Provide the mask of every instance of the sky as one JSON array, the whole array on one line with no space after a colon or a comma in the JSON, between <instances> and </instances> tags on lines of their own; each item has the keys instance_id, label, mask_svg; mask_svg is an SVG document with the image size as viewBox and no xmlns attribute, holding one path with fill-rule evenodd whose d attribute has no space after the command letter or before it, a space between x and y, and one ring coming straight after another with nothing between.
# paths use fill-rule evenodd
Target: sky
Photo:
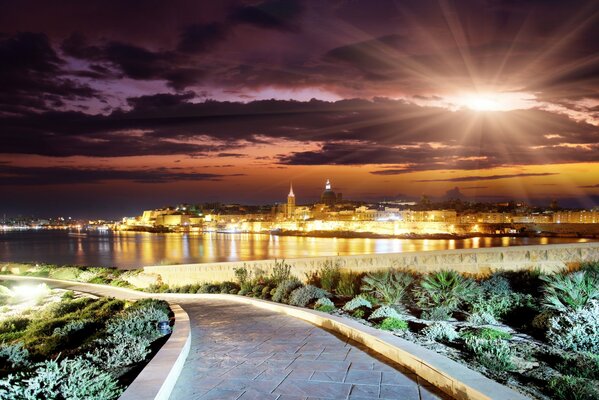
<instances>
[{"instance_id":1,"label":"sky","mask_svg":"<svg viewBox=\"0 0 599 400\"><path fill-rule=\"evenodd\" d=\"M515 199L543 205L555 199L564 206L591 207L599 204L599 2L581 0L482 0L190 1L0 0L0 214L115 218L177 203L228 202L260 204L284 201L292 181L298 204L316 201L327 178L345 198L366 201L456 196L481 201Z\"/></svg>"}]
</instances>

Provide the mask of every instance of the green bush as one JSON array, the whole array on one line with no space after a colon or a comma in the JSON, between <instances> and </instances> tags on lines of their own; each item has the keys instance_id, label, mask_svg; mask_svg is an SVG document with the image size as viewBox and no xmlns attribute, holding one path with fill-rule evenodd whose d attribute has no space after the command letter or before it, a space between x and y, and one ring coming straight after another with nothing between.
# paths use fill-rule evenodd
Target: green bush
<instances>
[{"instance_id":1,"label":"green bush","mask_svg":"<svg viewBox=\"0 0 599 400\"><path fill-rule=\"evenodd\" d=\"M373 307L373 305L369 300L364 297L360 295L355 297L344 305L343 310L348 311L353 311L359 308L367 308L369 309Z\"/></svg>"},{"instance_id":2,"label":"green bush","mask_svg":"<svg viewBox=\"0 0 599 400\"><path fill-rule=\"evenodd\" d=\"M430 317L430 312L438 312L438 316L448 316L459 308L464 303L472 299L475 289L475 283L471 280L464 278L458 272L445 270L430 274L422 278L419 284L415 290L418 305L428 312Z\"/></svg>"},{"instance_id":3,"label":"green bush","mask_svg":"<svg viewBox=\"0 0 599 400\"><path fill-rule=\"evenodd\" d=\"M7 363L11 364L12 368L21 368L25 367L29 365L29 354L28 350L23 347L23 343L19 342L14 344L0 344L0 360L2 360L2 365Z\"/></svg>"},{"instance_id":4,"label":"green bush","mask_svg":"<svg viewBox=\"0 0 599 400\"><path fill-rule=\"evenodd\" d=\"M353 318L363 319L365 316L365 311L362 309L357 309L351 314Z\"/></svg>"},{"instance_id":5,"label":"green bush","mask_svg":"<svg viewBox=\"0 0 599 400\"><path fill-rule=\"evenodd\" d=\"M12 375L0 380L0 399L38 399L109 400L116 399L122 392L116 379L108 373L101 370L89 361L81 357L70 359L66 358L60 361L50 360L37 364L35 369L29 372Z\"/></svg>"},{"instance_id":6,"label":"green bush","mask_svg":"<svg viewBox=\"0 0 599 400\"><path fill-rule=\"evenodd\" d=\"M151 351L150 345L151 341L144 337L128 336L117 342L111 342L108 346L104 345L97 346L91 353L87 353L86 357L105 370L112 371L112 374L118 376L119 369L126 367L145 360L147 356Z\"/></svg>"},{"instance_id":7,"label":"green bush","mask_svg":"<svg viewBox=\"0 0 599 400\"><path fill-rule=\"evenodd\" d=\"M66 292L62 295L62 299L65 300L71 300L75 299L74 292L69 290L70 291L64 291Z\"/></svg>"},{"instance_id":8,"label":"green bush","mask_svg":"<svg viewBox=\"0 0 599 400\"><path fill-rule=\"evenodd\" d=\"M314 307L315 310L325 312L330 312L334 310L335 310L335 306L333 302L329 299L325 297L322 298L317 300Z\"/></svg>"},{"instance_id":9,"label":"green bush","mask_svg":"<svg viewBox=\"0 0 599 400\"><path fill-rule=\"evenodd\" d=\"M468 349L474 353L476 360L486 367L494 371L511 371L515 369L515 366L512 361L512 353L508 343L505 341L500 339L488 340L474 336L466 338L465 342Z\"/></svg>"},{"instance_id":10,"label":"green bush","mask_svg":"<svg viewBox=\"0 0 599 400\"><path fill-rule=\"evenodd\" d=\"M351 297L355 296L358 292L359 288L359 275L349 272L347 273L341 273L338 284L335 291L337 295L345 297Z\"/></svg>"},{"instance_id":11,"label":"green bush","mask_svg":"<svg viewBox=\"0 0 599 400\"><path fill-rule=\"evenodd\" d=\"M402 317L400 313L395 309L387 305L384 305L379 307L369 316L368 320L380 320L384 319L389 318L401 319Z\"/></svg>"},{"instance_id":12,"label":"green bush","mask_svg":"<svg viewBox=\"0 0 599 400\"><path fill-rule=\"evenodd\" d=\"M584 307L592 300L599 300L599 275L592 274L585 271L581 271L570 274L557 274L549 276L543 276L542 279L545 282L543 303L547 308L561 312L575 311Z\"/></svg>"},{"instance_id":13,"label":"green bush","mask_svg":"<svg viewBox=\"0 0 599 400\"><path fill-rule=\"evenodd\" d=\"M597 385L597 381L568 375L553 377L549 382L549 389L553 399L562 400L594 400L599 399L599 390Z\"/></svg>"},{"instance_id":14,"label":"green bush","mask_svg":"<svg viewBox=\"0 0 599 400\"><path fill-rule=\"evenodd\" d=\"M389 331L406 330L408 329L408 325L407 322L400 319L389 317L390 318L385 318L380 324L378 327L380 329Z\"/></svg>"},{"instance_id":15,"label":"green bush","mask_svg":"<svg viewBox=\"0 0 599 400\"><path fill-rule=\"evenodd\" d=\"M474 337L476 338L489 340L502 339L511 339L512 335L504 331L487 327L482 327L484 328L479 328L472 330L467 331L462 335L465 339Z\"/></svg>"},{"instance_id":16,"label":"green bush","mask_svg":"<svg viewBox=\"0 0 599 400\"><path fill-rule=\"evenodd\" d=\"M409 287L414 280L413 276L406 272L389 269L368 274L362 278L363 284L361 289L365 292L369 293L380 299L387 304L400 304L407 293Z\"/></svg>"},{"instance_id":17,"label":"green bush","mask_svg":"<svg viewBox=\"0 0 599 400\"><path fill-rule=\"evenodd\" d=\"M458 338L459 336L454 327L454 326L444 321L440 321L434 323L423 329L422 334L426 337L431 340L438 341L452 341Z\"/></svg>"},{"instance_id":18,"label":"green bush","mask_svg":"<svg viewBox=\"0 0 599 400\"><path fill-rule=\"evenodd\" d=\"M0 321L0 334L7 333L11 333L26 330L30 323L31 323L31 319L23 317L11 317Z\"/></svg>"},{"instance_id":19,"label":"green bush","mask_svg":"<svg viewBox=\"0 0 599 400\"><path fill-rule=\"evenodd\" d=\"M279 261L275 260L275 264L274 265L271 273L269 279L276 287L281 283L290 279L291 277L291 264L286 264L284 260Z\"/></svg>"},{"instance_id":20,"label":"green bush","mask_svg":"<svg viewBox=\"0 0 599 400\"><path fill-rule=\"evenodd\" d=\"M291 294L289 298L289 304L295 306L304 307L312 301L320 299L324 297L330 297L330 293L320 288L311 285L308 285L295 289Z\"/></svg>"},{"instance_id":21,"label":"green bush","mask_svg":"<svg viewBox=\"0 0 599 400\"><path fill-rule=\"evenodd\" d=\"M318 274L320 278L320 284L323 289L331 293L337 286L340 280L341 273L338 261L334 262L331 260L325 260L321 265L318 271Z\"/></svg>"},{"instance_id":22,"label":"green bush","mask_svg":"<svg viewBox=\"0 0 599 400\"><path fill-rule=\"evenodd\" d=\"M296 278L292 278L281 282L277 287L274 294L272 296L272 301L280 303L285 303L285 304L289 303L289 298L292 292L296 289L302 286L302 283Z\"/></svg>"},{"instance_id":23,"label":"green bush","mask_svg":"<svg viewBox=\"0 0 599 400\"><path fill-rule=\"evenodd\" d=\"M549 319L549 329L547 332L547 338L550 344L565 350L578 351L586 351L599 354L599 301L593 300L584 307L575 311L571 311L567 313L561 313Z\"/></svg>"},{"instance_id":24,"label":"green bush","mask_svg":"<svg viewBox=\"0 0 599 400\"><path fill-rule=\"evenodd\" d=\"M488 312L477 312L473 313L468 316L467 321L474 325L480 325L497 324L497 320L495 319L494 315Z\"/></svg>"},{"instance_id":25,"label":"green bush","mask_svg":"<svg viewBox=\"0 0 599 400\"><path fill-rule=\"evenodd\" d=\"M240 286L249 281L251 277L251 273L248 269L244 263L244 266L239 268L235 268L234 271L235 276Z\"/></svg>"},{"instance_id":26,"label":"green bush","mask_svg":"<svg viewBox=\"0 0 599 400\"><path fill-rule=\"evenodd\" d=\"M76 267L60 267L56 268L51 268L49 271L49 277L54 279L71 280L77 280L82 271L82 270Z\"/></svg>"},{"instance_id":27,"label":"green bush","mask_svg":"<svg viewBox=\"0 0 599 400\"><path fill-rule=\"evenodd\" d=\"M594 260L596 261L589 261L581 263L579 269L581 271L583 271L590 275L599 276L599 260Z\"/></svg>"},{"instance_id":28,"label":"green bush","mask_svg":"<svg viewBox=\"0 0 599 400\"><path fill-rule=\"evenodd\" d=\"M582 352L578 353L565 353L563 362L558 365L557 368L562 374L569 375L594 380L599 380L599 354L595 354L587 352Z\"/></svg>"},{"instance_id":29,"label":"green bush","mask_svg":"<svg viewBox=\"0 0 599 400\"><path fill-rule=\"evenodd\" d=\"M225 281L220 284L221 292L220 290L221 293L230 294L234 290L236 294L240 289L240 286L236 283L235 282Z\"/></svg>"}]
</instances>

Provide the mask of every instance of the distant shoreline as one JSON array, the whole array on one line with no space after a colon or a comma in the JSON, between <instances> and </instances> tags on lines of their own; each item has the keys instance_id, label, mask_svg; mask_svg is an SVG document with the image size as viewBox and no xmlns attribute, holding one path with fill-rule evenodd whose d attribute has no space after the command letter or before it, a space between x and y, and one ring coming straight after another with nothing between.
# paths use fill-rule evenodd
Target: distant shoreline
<instances>
[{"instance_id":1,"label":"distant shoreline","mask_svg":"<svg viewBox=\"0 0 599 400\"><path fill-rule=\"evenodd\" d=\"M293 236L323 238L359 238L382 239L423 239L438 240L467 239L477 237L493 237L497 238L506 237L529 237L540 238L544 237L551 238L564 238L599 239L599 235L558 234L556 233L543 233L539 234L531 232L502 234L479 233L461 234L412 234L394 235L380 234L365 232L337 231L313 231L309 232L295 231L275 231L270 233L271 235L282 236Z\"/></svg>"}]
</instances>

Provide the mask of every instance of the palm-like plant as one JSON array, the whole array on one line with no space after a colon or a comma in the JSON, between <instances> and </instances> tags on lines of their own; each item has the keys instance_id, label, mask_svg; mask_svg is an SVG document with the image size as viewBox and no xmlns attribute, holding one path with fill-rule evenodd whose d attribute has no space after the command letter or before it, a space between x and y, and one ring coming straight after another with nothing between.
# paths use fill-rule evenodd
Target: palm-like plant
<instances>
[{"instance_id":1,"label":"palm-like plant","mask_svg":"<svg viewBox=\"0 0 599 400\"><path fill-rule=\"evenodd\" d=\"M405 296L408 288L414 279L409 273L400 271L387 270L367 274L363 279L362 291L370 293L380 299L385 303L395 305L399 304Z\"/></svg>"},{"instance_id":2,"label":"palm-like plant","mask_svg":"<svg viewBox=\"0 0 599 400\"><path fill-rule=\"evenodd\" d=\"M562 312L574 311L583 308L590 300L599 299L599 276L595 274L584 271L580 271L568 275L562 274L540 277L545 282L543 303L547 308Z\"/></svg>"},{"instance_id":3,"label":"palm-like plant","mask_svg":"<svg viewBox=\"0 0 599 400\"><path fill-rule=\"evenodd\" d=\"M430 274L424 277L415 291L419 306L425 309L443 308L449 313L458 309L461 304L471 299L476 293L476 285L474 281L465 278L455 271L444 270Z\"/></svg>"}]
</instances>

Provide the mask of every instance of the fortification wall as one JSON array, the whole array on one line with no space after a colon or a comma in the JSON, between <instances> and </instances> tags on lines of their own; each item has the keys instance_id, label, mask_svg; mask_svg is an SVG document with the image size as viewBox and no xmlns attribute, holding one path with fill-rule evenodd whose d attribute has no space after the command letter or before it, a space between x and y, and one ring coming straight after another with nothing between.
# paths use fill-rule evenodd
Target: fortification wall
<instances>
[{"instance_id":1,"label":"fortification wall","mask_svg":"<svg viewBox=\"0 0 599 400\"><path fill-rule=\"evenodd\" d=\"M303 280L307 273L316 270L326 260L337 262L343 271L366 272L389 268L409 268L423 273L443 269L452 269L463 273L486 274L496 270L518 270L538 267L549 272L565 268L567 264L584 261L599 260L599 242L587 242L585 243L506 247L489 248L379 254L327 257L319 257L288 259L284 261L292 266L292 274ZM161 275L162 281L171 285L179 285L208 282L215 282L235 279L234 270L244 266L251 269L271 270L276 260L261 260L248 262L227 262L143 267L146 273Z\"/></svg>"}]
</instances>

